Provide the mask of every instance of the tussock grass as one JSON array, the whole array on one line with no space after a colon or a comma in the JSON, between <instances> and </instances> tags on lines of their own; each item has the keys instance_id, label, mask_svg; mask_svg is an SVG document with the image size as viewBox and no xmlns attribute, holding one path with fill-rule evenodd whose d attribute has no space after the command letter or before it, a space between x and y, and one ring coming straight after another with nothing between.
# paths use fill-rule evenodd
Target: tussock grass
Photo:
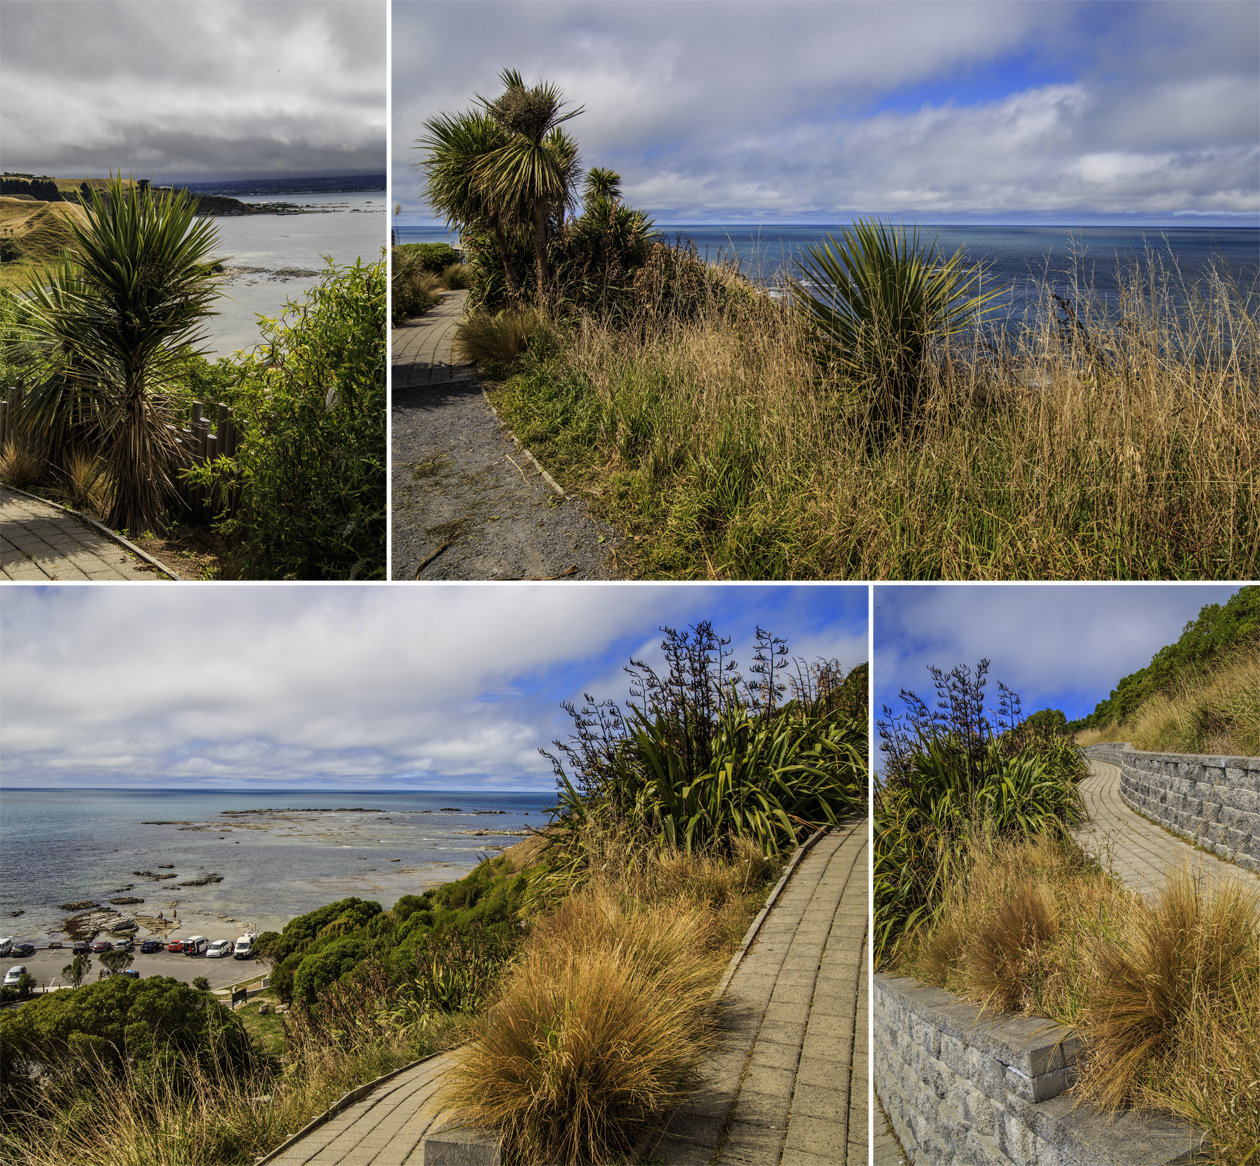
<instances>
[{"instance_id":1,"label":"tussock grass","mask_svg":"<svg viewBox=\"0 0 1260 1166\"><path fill-rule=\"evenodd\" d=\"M628 1150L647 1122L676 1105L697 1082L699 1064L711 1041L708 1000L722 963L706 942L711 925L702 912L660 907L630 908L606 891L590 887L569 899L534 935L472 1041L457 1053L458 1063L444 1087L445 1100L469 1121L498 1129L508 1159L528 1163L603 1163Z\"/></svg>"},{"instance_id":2,"label":"tussock grass","mask_svg":"<svg viewBox=\"0 0 1260 1166\"><path fill-rule=\"evenodd\" d=\"M1112 722L1102 728L1086 730L1077 735L1077 742L1082 746L1100 742L1127 741L1140 750L1240 756L1260 756L1260 660L1254 644L1248 644L1232 656L1212 666L1211 671L1180 682L1172 691L1152 694L1127 722Z\"/></svg>"},{"instance_id":3,"label":"tussock grass","mask_svg":"<svg viewBox=\"0 0 1260 1166\"><path fill-rule=\"evenodd\" d=\"M1260 1152L1260 893L1242 879L1209 885L1198 880L1189 864L1172 874L1151 902L1128 890L1068 842L1042 837L1016 843L977 835L968 840L966 867L958 866L936 923L921 929L897 950L897 970L943 987L990 1010L1021 1012L1078 1027L1087 1051L1077 1093L1111 1113L1129 1107L1172 1113L1210 1132L1219 1162L1256 1163Z\"/></svg>"},{"instance_id":4,"label":"tussock grass","mask_svg":"<svg viewBox=\"0 0 1260 1166\"><path fill-rule=\"evenodd\" d=\"M45 458L29 438L24 435L22 438L11 438L5 442L0 454L0 481L7 485L20 489L39 482L45 472Z\"/></svg>"},{"instance_id":5,"label":"tussock grass","mask_svg":"<svg viewBox=\"0 0 1260 1166\"><path fill-rule=\"evenodd\" d=\"M561 331L558 353L513 379L495 399L517 434L629 535L642 576L688 578L1072 578L1254 577L1260 569L1260 317L1255 300L1218 275L1201 290L1181 287L1176 274L1153 262L1142 274L1125 278L1119 320L1099 321L1085 312L1066 340L1049 292L1034 320L999 345L941 346L929 365L913 419L889 434L877 426L878 391L819 366L804 315L755 296L715 300L685 322L646 315L627 326L611 326L585 315Z\"/></svg>"},{"instance_id":6,"label":"tussock grass","mask_svg":"<svg viewBox=\"0 0 1260 1166\"><path fill-rule=\"evenodd\" d=\"M495 376L510 366L526 351L532 339L545 328L542 316L533 309L502 310L494 314L478 313L471 316L460 324L456 332L454 347L457 358L482 367L489 376Z\"/></svg>"}]
</instances>

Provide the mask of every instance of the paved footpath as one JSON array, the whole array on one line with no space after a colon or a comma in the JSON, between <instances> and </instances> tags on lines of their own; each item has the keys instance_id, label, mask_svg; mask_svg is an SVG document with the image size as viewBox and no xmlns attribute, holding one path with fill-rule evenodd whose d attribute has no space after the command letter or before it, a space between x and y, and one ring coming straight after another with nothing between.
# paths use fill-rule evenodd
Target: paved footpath
<instances>
[{"instance_id":1,"label":"paved footpath","mask_svg":"<svg viewBox=\"0 0 1260 1166\"><path fill-rule=\"evenodd\" d=\"M450 292L425 314L393 329L391 393L392 449L391 575L395 579L599 579L617 576L609 555L616 539L611 528L592 519L582 499L558 494L491 411L473 367L455 362L452 346L468 292Z\"/></svg>"},{"instance_id":2,"label":"paved footpath","mask_svg":"<svg viewBox=\"0 0 1260 1166\"><path fill-rule=\"evenodd\" d=\"M707 1067L704 1088L671 1119L653 1154L671 1165L706 1163L758 1166L853 1166L867 1161L868 1121L867 975L867 821L848 822L821 838L799 862L723 995L725 1039ZM423 1160L423 1139L439 1121L433 1097L451 1056L445 1053L404 1071L267 1161L267 1166L418 1166Z\"/></svg>"},{"instance_id":3,"label":"paved footpath","mask_svg":"<svg viewBox=\"0 0 1260 1166\"><path fill-rule=\"evenodd\" d=\"M868 821L861 818L829 832L802 858L722 997L724 1042L707 1066L704 1086L672 1119L652 1152L670 1166L855 1166L868 1161Z\"/></svg>"},{"instance_id":4,"label":"paved footpath","mask_svg":"<svg viewBox=\"0 0 1260 1166\"><path fill-rule=\"evenodd\" d=\"M1189 859L1194 870L1209 880L1260 878L1243 867L1223 861L1154 824L1128 806L1120 796L1120 767L1095 759L1089 759L1090 773L1080 783L1090 822L1073 833L1082 848L1095 856L1127 885L1149 899L1163 884L1166 875Z\"/></svg>"},{"instance_id":5,"label":"paved footpath","mask_svg":"<svg viewBox=\"0 0 1260 1166\"><path fill-rule=\"evenodd\" d=\"M109 581L123 580L130 581L168 579L170 575L66 510L34 498L0 487L0 575L3 579L40 582L82 580Z\"/></svg>"}]
</instances>

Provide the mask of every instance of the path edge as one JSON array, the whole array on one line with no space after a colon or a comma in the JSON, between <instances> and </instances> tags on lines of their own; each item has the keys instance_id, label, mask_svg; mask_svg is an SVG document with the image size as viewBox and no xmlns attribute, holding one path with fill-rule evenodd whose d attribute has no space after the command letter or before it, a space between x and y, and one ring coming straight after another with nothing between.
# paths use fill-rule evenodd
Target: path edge
<instances>
[{"instance_id":1,"label":"path edge","mask_svg":"<svg viewBox=\"0 0 1260 1166\"><path fill-rule=\"evenodd\" d=\"M275 1159L292 1145L330 1120L343 1110L367 1096L377 1086L444 1054L443 1052L435 1052L354 1088L342 1095L326 1110L318 1115L272 1150L254 1160L253 1166L261 1166Z\"/></svg>"},{"instance_id":2,"label":"path edge","mask_svg":"<svg viewBox=\"0 0 1260 1166\"><path fill-rule=\"evenodd\" d=\"M531 463L545 481L561 499L568 499L565 491L544 468L532 452L523 444L519 438L506 424L499 415L490 399L485 385L478 379L478 384L480 388L486 405L496 422L511 438L517 447Z\"/></svg>"},{"instance_id":3,"label":"path edge","mask_svg":"<svg viewBox=\"0 0 1260 1166\"><path fill-rule=\"evenodd\" d=\"M89 516L69 507L12 486L6 485L6 489L22 496L54 507L84 522L94 529L161 571L171 580L179 582L185 581L170 568L151 555L133 544L121 535Z\"/></svg>"}]
</instances>

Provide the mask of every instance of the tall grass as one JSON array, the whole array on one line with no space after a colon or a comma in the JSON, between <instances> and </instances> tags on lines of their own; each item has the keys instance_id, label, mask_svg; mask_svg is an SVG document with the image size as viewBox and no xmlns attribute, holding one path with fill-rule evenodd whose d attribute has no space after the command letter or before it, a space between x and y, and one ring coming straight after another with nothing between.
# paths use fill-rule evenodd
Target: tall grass
<instances>
[{"instance_id":1,"label":"tall grass","mask_svg":"<svg viewBox=\"0 0 1260 1166\"><path fill-rule=\"evenodd\" d=\"M1210 671L1179 682L1172 690L1155 693L1142 703L1129 719L1078 733L1077 742L1082 746L1104 741L1127 741L1139 750L1242 756L1260 756L1260 659L1254 643L1245 644L1241 650L1212 666Z\"/></svg>"},{"instance_id":2,"label":"tall grass","mask_svg":"<svg viewBox=\"0 0 1260 1166\"><path fill-rule=\"evenodd\" d=\"M1255 301L1218 273L1201 288L1183 287L1176 273L1153 258L1141 272L1124 274L1117 318L1091 316L1085 290L1070 305L1069 332L1050 289L1024 327L995 342L943 343L924 372L913 418L890 434L876 433L869 389L819 368L805 316L758 296L701 296L691 316L643 312L624 327L584 315L560 329L559 351L514 378L495 398L514 430L562 477L585 490L601 513L625 531L640 575L683 578L1249 578L1260 574L1260 312Z\"/></svg>"},{"instance_id":3,"label":"tall grass","mask_svg":"<svg viewBox=\"0 0 1260 1166\"><path fill-rule=\"evenodd\" d=\"M1130 1107L1168 1112L1209 1131L1220 1163L1260 1162L1260 893L1239 879L1217 885L1199 881L1188 865L1172 873L1150 902L1129 890L1062 839L999 840L980 832L970 836L937 918L898 950L897 969L948 989L989 1009L1041 1016L1078 1028L1087 1049L1077 1093L1111 1113Z\"/></svg>"},{"instance_id":4,"label":"tall grass","mask_svg":"<svg viewBox=\"0 0 1260 1166\"><path fill-rule=\"evenodd\" d=\"M533 937L471 1043L457 1052L458 1062L444 1088L446 1100L468 1121L498 1130L507 1159L530 1164L606 1162L627 1151L648 1123L674 1107L698 1081L702 1057L712 1043L708 1001L722 961L706 942L709 923L703 913L675 908L631 907L601 889L590 888L570 898Z\"/></svg>"}]
</instances>

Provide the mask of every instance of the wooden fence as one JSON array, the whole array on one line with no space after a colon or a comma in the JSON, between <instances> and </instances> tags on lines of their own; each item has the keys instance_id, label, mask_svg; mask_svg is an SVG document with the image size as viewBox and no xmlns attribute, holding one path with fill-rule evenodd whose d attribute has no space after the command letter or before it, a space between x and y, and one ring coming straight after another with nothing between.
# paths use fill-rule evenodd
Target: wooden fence
<instances>
[{"instance_id":1,"label":"wooden fence","mask_svg":"<svg viewBox=\"0 0 1260 1166\"><path fill-rule=\"evenodd\" d=\"M203 403L193 401L189 423L185 426L168 425L181 452L180 466L193 466L213 461L222 456L233 457L239 445L239 431L232 409L223 403L213 407L214 417L212 421ZM177 496L183 504L185 521L207 522L234 508L240 495L234 490L230 492L225 503L221 490L192 485L177 477L175 482ZM20 432L20 413L25 391L21 384L9 388L5 398L0 401L0 450L9 441L17 438Z\"/></svg>"}]
</instances>

